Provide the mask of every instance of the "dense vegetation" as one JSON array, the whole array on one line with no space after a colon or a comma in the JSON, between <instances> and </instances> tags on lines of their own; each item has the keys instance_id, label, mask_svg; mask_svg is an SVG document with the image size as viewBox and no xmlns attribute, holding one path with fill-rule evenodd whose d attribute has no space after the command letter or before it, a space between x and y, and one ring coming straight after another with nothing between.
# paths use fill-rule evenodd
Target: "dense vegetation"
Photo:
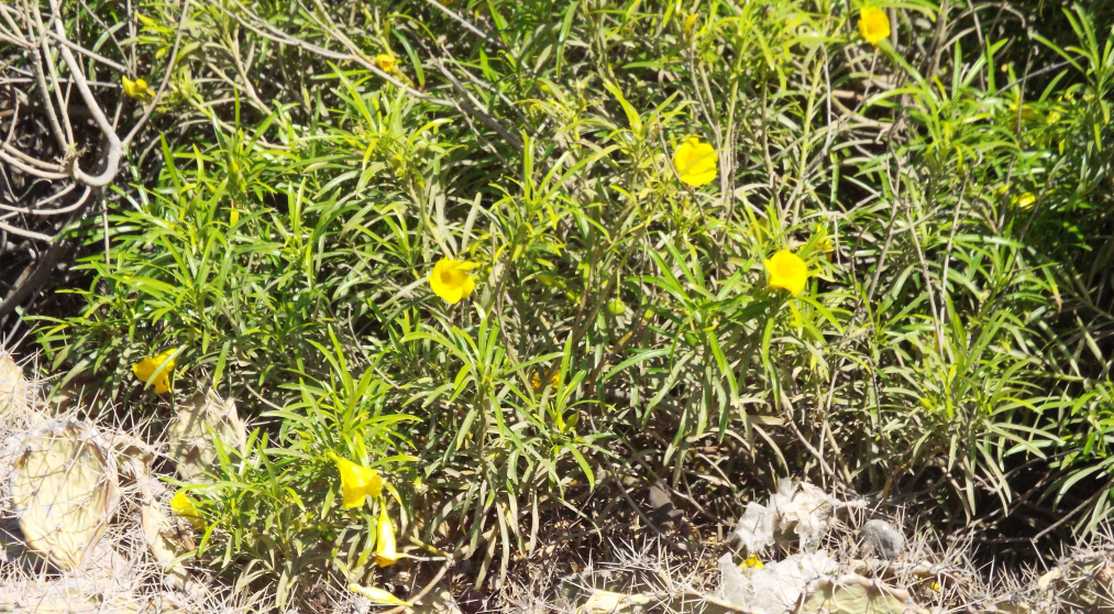
<instances>
[{"instance_id":1,"label":"dense vegetation","mask_svg":"<svg viewBox=\"0 0 1114 614\"><path fill-rule=\"evenodd\" d=\"M804 0L613 1L183 2L144 0L135 4L86 2L65 9L67 27L81 43L127 66L127 75L89 58L86 68L128 122L153 104L154 114L127 152L125 172L101 196L107 216L88 215L69 234L82 244L72 275L22 315L48 365L136 424L164 420L175 400L211 386L236 400L253 427L243 448L224 448L209 480L184 485L206 523L200 560L279 587L281 600L302 599L337 578L375 585L376 529L384 513L395 520L399 545L430 573L442 558L471 561L470 579L482 585L548 543L572 550L622 532L622 509L657 478L669 481L703 540L734 519L744 498L788 475L917 507L943 527L969 529L991 544L1088 531L1109 518L1114 500L1114 387L1111 383L1112 281L1114 14L1106 3ZM364 507L343 505L337 457L378 471L386 487ZM142 385L131 365L170 349L175 359L168 395Z\"/></svg>"}]
</instances>

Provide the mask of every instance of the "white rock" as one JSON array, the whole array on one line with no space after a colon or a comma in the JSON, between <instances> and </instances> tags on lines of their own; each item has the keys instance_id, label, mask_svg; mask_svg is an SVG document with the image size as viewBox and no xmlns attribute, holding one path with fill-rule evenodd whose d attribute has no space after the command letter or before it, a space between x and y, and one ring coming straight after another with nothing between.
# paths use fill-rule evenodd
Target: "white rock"
<instances>
[{"instance_id":1,"label":"white rock","mask_svg":"<svg viewBox=\"0 0 1114 614\"><path fill-rule=\"evenodd\" d=\"M773 510L766 506L752 501L748 503L744 514L738 521L734 530L734 534L748 553L755 553L762 552L774 543L775 519L775 514Z\"/></svg>"}]
</instances>

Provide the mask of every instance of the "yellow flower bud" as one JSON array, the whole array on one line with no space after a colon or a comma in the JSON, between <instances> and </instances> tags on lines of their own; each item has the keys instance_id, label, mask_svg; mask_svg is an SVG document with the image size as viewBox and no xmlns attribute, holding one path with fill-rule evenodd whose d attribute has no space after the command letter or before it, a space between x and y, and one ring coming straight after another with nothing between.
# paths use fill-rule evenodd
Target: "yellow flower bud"
<instances>
[{"instance_id":1,"label":"yellow flower bud","mask_svg":"<svg viewBox=\"0 0 1114 614\"><path fill-rule=\"evenodd\" d=\"M377 565L381 567L387 567L395 564L401 557L396 548L396 542L393 525L387 512L385 506L380 506L380 513L377 525L376 548L375 556Z\"/></svg>"},{"instance_id":2,"label":"yellow flower bud","mask_svg":"<svg viewBox=\"0 0 1114 614\"><path fill-rule=\"evenodd\" d=\"M144 102L152 100L155 94L144 78L138 78L134 80L128 78L127 76L122 76L121 82L126 96Z\"/></svg>"}]
</instances>

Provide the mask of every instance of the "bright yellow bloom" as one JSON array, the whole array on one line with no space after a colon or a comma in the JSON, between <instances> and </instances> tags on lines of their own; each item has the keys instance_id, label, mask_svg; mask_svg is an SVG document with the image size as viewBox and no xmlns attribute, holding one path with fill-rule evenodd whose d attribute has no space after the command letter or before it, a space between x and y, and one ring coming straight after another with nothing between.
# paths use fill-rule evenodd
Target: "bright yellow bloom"
<instances>
[{"instance_id":1,"label":"bright yellow bloom","mask_svg":"<svg viewBox=\"0 0 1114 614\"><path fill-rule=\"evenodd\" d=\"M798 256L789 250L783 249L777 252L769 259L764 262L768 277L768 286L772 288L780 288L788 291L795 296L800 294L805 288L809 275L807 264Z\"/></svg>"},{"instance_id":2,"label":"bright yellow bloom","mask_svg":"<svg viewBox=\"0 0 1114 614\"><path fill-rule=\"evenodd\" d=\"M755 554L751 554L746 558L742 564L742 567L749 569L760 569L764 568L764 564Z\"/></svg>"},{"instance_id":3,"label":"bright yellow bloom","mask_svg":"<svg viewBox=\"0 0 1114 614\"><path fill-rule=\"evenodd\" d=\"M434 293L450 305L456 303L470 295L475 286L475 281L469 271L479 266L475 263L446 257L440 259L435 265L429 277L429 283Z\"/></svg>"},{"instance_id":4,"label":"bright yellow bloom","mask_svg":"<svg viewBox=\"0 0 1114 614\"><path fill-rule=\"evenodd\" d=\"M237 207L234 205L230 208L229 217L229 222L230 226L236 225L240 218L240 214Z\"/></svg>"},{"instance_id":5,"label":"bright yellow bloom","mask_svg":"<svg viewBox=\"0 0 1114 614\"><path fill-rule=\"evenodd\" d=\"M341 482L342 506L345 510L362 506L367 496L376 497L380 496L383 486L383 481L378 472L373 469L358 464L333 454L332 457L337 467Z\"/></svg>"},{"instance_id":6,"label":"bright yellow bloom","mask_svg":"<svg viewBox=\"0 0 1114 614\"><path fill-rule=\"evenodd\" d=\"M375 556L376 558L376 564L380 567L387 567L396 563L401 557L396 548L396 543L393 525L387 512L385 506L380 506L380 513L377 525L376 548Z\"/></svg>"},{"instance_id":7,"label":"bright yellow bloom","mask_svg":"<svg viewBox=\"0 0 1114 614\"><path fill-rule=\"evenodd\" d=\"M157 394L164 394L170 391L169 377L176 364L176 359L173 355L176 349L171 348L155 356L147 356L132 366L133 374L143 382L152 386Z\"/></svg>"},{"instance_id":8,"label":"bright yellow bloom","mask_svg":"<svg viewBox=\"0 0 1114 614\"><path fill-rule=\"evenodd\" d=\"M410 604L385 590L377 587L367 587L352 582L349 586L349 590L366 598L374 604L378 605L407 606Z\"/></svg>"},{"instance_id":9,"label":"bright yellow bloom","mask_svg":"<svg viewBox=\"0 0 1114 614\"><path fill-rule=\"evenodd\" d=\"M144 102L153 99L155 94L146 81L142 78L138 78L133 81L124 75L121 80L124 91L128 97Z\"/></svg>"},{"instance_id":10,"label":"bright yellow bloom","mask_svg":"<svg viewBox=\"0 0 1114 614\"><path fill-rule=\"evenodd\" d=\"M200 528L204 523L202 516L194 501L183 489L178 489L170 500L170 508L173 513L188 520L195 528Z\"/></svg>"},{"instance_id":11,"label":"bright yellow bloom","mask_svg":"<svg viewBox=\"0 0 1114 614\"><path fill-rule=\"evenodd\" d=\"M867 6L860 9L859 31L863 38L872 45L878 46L882 41L890 36L891 32L889 20L885 11L877 7Z\"/></svg>"},{"instance_id":12,"label":"bright yellow bloom","mask_svg":"<svg viewBox=\"0 0 1114 614\"><path fill-rule=\"evenodd\" d=\"M200 517L200 513L194 502L183 489L178 489L170 500L170 507L172 511L179 516L196 518Z\"/></svg>"},{"instance_id":13,"label":"bright yellow bloom","mask_svg":"<svg viewBox=\"0 0 1114 614\"><path fill-rule=\"evenodd\" d=\"M711 144L703 142L696 136L689 136L676 148L673 158L673 163L682 182L695 187L707 184L716 178L718 160L715 150Z\"/></svg>"},{"instance_id":14,"label":"bright yellow bloom","mask_svg":"<svg viewBox=\"0 0 1114 614\"><path fill-rule=\"evenodd\" d=\"M1026 192L1014 198L1014 204L1021 209L1030 209L1036 201L1036 196L1030 192Z\"/></svg>"},{"instance_id":15,"label":"bright yellow bloom","mask_svg":"<svg viewBox=\"0 0 1114 614\"><path fill-rule=\"evenodd\" d=\"M398 68L397 58L391 54L387 53L380 53L375 56L375 63L378 68L384 72L390 74L397 72Z\"/></svg>"}]
</instances>

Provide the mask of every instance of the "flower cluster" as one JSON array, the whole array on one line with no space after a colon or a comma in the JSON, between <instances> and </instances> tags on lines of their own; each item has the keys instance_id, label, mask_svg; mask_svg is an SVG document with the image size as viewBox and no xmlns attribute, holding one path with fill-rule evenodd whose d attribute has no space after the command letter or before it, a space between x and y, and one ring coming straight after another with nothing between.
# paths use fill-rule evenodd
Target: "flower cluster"
<instances>
[{"instance_id":1,"label":"flower cluster","mask_svg":"<svg viewBox=\"0 0 1114 614\"><path fill-rule=\"evenodd\" d=\"M342 503L343 509L353 509L362 507L369 498L379 501L379 516L377 521L375 554L377 566L386 567L395 564L402 556L397 550L393 524L387 511L386 501L381 497L385 484L379 473L373 469L336 455L332 454L340 480Z\"/></svg>"}]
</instances>

